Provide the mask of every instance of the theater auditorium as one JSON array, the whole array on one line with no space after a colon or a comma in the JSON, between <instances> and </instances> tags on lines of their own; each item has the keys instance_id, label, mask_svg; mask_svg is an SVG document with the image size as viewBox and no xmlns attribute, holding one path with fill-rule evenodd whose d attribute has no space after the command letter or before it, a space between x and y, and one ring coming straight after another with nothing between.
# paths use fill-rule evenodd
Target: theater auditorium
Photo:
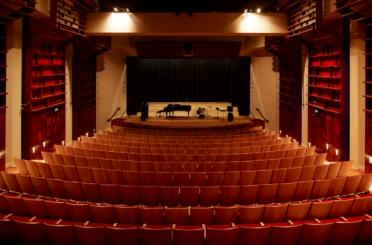
<instances>
[{"instance_id":1,"label":"theater auditorium","mask_svg":"<svg viewBox=\"0 0 372 245\"><path fill-rule=\"evenodd\" d=\"M27 0L0 0L0 244L43 245L247 245L372 244L372 0Z\"/></svg>"}]
</instances>

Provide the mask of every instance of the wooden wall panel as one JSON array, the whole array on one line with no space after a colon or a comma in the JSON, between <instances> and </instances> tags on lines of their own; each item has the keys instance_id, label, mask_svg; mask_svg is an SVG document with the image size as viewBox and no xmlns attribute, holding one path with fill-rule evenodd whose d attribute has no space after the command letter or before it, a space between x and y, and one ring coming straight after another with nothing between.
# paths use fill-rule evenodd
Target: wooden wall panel
<instances>
[{"instance_id":1,"label":"wooden wall panel","mask_svg":"<svg viewBox=\"0 0 372 245\"><path fill-rule=\"evenodd\" d=\"M6 133L5 135L6 119L6 84L6 25L0 25L0 170L4 170L5 166L5 141Z\"/></svg>"},{"instance_id":2,"label":"wooden wall panel","mask_svg":"<svg viewBox=\"0 0 372 245\"><path fill-rule=\"evenodd\" d=\"M309 142L316 145L319 152L328 152L327 160L348 160L349 156L349 22L347 18L342 21L338 21L327 27L326 31L319 32L311 37L309 48L309 66L308 99L309 111L308 115L309 135ZM332 28L333 32L328 31Z\"/></svg>"},{"instance_id":3,"label":"wooden wall panel","mask_svg":"<svg viewBox=\"0 0 372 245\"><path fill-rule=\"evenodd\" d=\"M73 118L73 138L75 139L80 136L87 133L92 133L96 127L96 53L92 48L93 43L92 43L87 39L81 39L74 42L73 51L73 75L72 88Z\"/></svg>"},{"instance_id":4,"label":"wooden wall panel","mask_svg":"<svg viewBox=\"0 0 372 245\"><path fill-rule=\"evenodd\" d=\"M23 81L22 102L23 106L22 119L22 157L26 159L35 158L41 158L41 151L53 151L53 144L60 144L65 138L65 71L64 48L64 40L56 34L47 33L47 30L42 34L29 33L30 24L35 26L41 24L27 21L26 19L23 26L24 35L23 36Z\"/></svg>"},{"instance_id":5,"label":"wooden wall panel","mask_svg":"<svg viewBox=\"0 0 372 245\"><path fill-rule=\"evenodd\" d=\"M300 41L294 38L290 38L285 41L282 46L279 55L280 83L280 112L279 127L283 135L288 135L301 142L301 121L302 85L302 50Z\"/></svg>"},{"instance_id":6,"label":"wooden wall panel","mask_svg":"<svg viewBox=\"0 0 372 245\"><path fill-rule=\"evenodd\" d=\"M365 60L365 92L366 106L365 110L366 114L366 118L365 125L366 123L365 150L366 154L365 169L367 173L372 173L372 24L368 24L366 29L366 33Z\"/></svg>"}]
</instances>

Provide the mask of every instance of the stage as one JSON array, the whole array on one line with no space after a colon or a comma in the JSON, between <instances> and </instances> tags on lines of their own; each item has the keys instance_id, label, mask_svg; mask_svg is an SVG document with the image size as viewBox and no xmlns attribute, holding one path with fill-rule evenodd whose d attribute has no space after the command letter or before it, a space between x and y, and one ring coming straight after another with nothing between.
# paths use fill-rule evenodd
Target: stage
<instances>
[{"instance_id":1,"label":"stage","mask_svg":"<svg viewBox=\"0 0 372 245\"><path fill-rule=\"evenodd\" d=\"M150 117L145 121L141 121L139 116L131 116L129 117L121 118L117 118L112 121L112 126L119 126L141 128L163 128L192 129L214 128L218 129L219 128L223 129L228 128L252 128L260 127L264 129L265 125L263 120L251 118L246 116L235 116L233 121L228 121L227 118L206 117L202 119L195 117L180 116L167 118L163 117Z\"/></svg>"}]
</instances>

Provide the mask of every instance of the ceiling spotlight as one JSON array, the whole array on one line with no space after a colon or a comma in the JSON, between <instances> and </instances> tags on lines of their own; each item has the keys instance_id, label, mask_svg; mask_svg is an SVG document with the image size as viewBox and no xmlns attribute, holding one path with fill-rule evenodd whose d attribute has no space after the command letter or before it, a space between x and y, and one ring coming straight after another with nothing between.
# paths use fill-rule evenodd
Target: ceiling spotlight
<instances>
[{"instance_id":1,"label":"ceiling spotlight","mask_svg":"<svg viewBox=\"0 0 372 245\"><path fill-rule=\"evenodd\" d=\"M257 14L261 13L261 8L257 8L256 11L256 13L259 13Z\"/></svg>"},{"instance_id":2,"label":"ceiling spotlight","mask_svg":"<svg viewBox=\"0 0 372 245\"><path fill-rule=\"evenodd\" d=\"M116 7L113 8L114 12L118 12L118 8Z\"/></svg>"}]
</instances>

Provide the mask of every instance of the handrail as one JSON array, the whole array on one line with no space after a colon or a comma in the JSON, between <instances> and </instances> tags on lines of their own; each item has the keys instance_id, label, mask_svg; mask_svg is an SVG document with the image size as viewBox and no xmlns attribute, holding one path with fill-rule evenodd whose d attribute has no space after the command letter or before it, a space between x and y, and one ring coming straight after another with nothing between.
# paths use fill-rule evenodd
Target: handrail
<instances>
[{"instance_id":1,"label":"handrail","mask_svg":"<svg viewBox=\"0 0 372 245\"><path fill-rule=\"evenodd\" d=\"M262 113L259 108L256 108L256 110L260 115L263 120L267 123L271 122L269 121L271 120L266 119L264 115Z\"/></svg>"},{"instance_id":2,"label":"handrail","mask_svg":"<svg viewBox=\"0 0 372 245\"><path fill-rule=\"evenodd\" d=\"M120 109L120 107L117 107L116 111L115 111L109 119L107 119L107 122L109 122L115 117L117 113Z\"/></svg>"}]
</instances>

